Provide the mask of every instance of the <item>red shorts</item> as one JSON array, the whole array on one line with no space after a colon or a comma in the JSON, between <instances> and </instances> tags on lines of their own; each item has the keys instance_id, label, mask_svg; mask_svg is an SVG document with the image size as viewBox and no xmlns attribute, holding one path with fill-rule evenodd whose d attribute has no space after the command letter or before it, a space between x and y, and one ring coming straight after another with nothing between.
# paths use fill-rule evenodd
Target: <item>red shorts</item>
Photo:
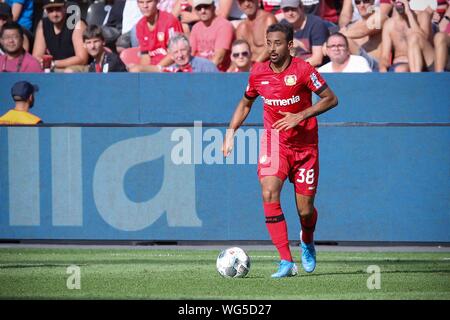
<instances>
[{"instance_id":1,"label":"red shorts","mask_svg":"<svg viewBox=\"0 0 450 320\"><path fill-rule=\"evenodd\" d=\"M261 145L260 154L258 164L258 177L260 179L266 176L278 176L283 182L289 176L289 179L294 185L296 193L308 196L313 196L316 192L318 184L319 171L318 146L307 146L296 151L287 148L281 145L277 148L273 148L273 150L268 150Z\"/></svg>"}]
</instances>

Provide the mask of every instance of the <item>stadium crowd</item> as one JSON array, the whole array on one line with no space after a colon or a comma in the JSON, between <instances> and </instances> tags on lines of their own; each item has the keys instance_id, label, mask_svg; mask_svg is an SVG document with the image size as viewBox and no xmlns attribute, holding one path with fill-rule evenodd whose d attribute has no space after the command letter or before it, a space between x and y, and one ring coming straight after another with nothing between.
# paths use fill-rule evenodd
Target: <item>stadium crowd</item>
<instances>
[{"instance_id":1,"label":"stadium crowd","mask_svg":"<svg viewBox=\"0 0 450 320\"><path fill-rule=\"evenodd\" d=\"M450 34L450 0L105 0L101 1L29 0L0 0L0 72L242 72L248 72L253 63L267 60L269 56L265 46L265 31L269 25L279 22L292 24L294 30L294 44L291 54L302 58L323 72L441 72L450 70L449 58ZM170 41L176 35L176 41Z\"/></svg>"}]
</instances>

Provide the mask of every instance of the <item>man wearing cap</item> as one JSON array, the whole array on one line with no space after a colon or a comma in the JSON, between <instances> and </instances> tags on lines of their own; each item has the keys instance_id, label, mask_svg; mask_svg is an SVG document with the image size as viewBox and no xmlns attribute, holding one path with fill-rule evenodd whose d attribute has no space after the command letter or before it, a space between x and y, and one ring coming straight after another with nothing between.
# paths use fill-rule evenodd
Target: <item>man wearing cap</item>
<instances>
[{"instance_id":1,"label":"man wearing cap","mask_svg":"<svg viewBox=\"0 0 450 320\"><path fill-rule=\"evenodd\" d=\"M38 86L32 84L26 81L21 81L16 83L15 83L11 89L11 93L12 97L15 102L15 108L8 111L7 113L0 117L0 125L34 125L42 123L42 120L38 117L30 113L29 109L33 107L34 101L34 96L35 92L39 91Z\"/></svg>"},{"instance_id":2,"label":"man wearing cap","mask_svg":"<svg viewBox=\"0 0 450 320\"><path fill-rule=\"evenodd\" d=\"M233 25L226 19L215 14L215 7L214 0L193 0L193 6L195 11L200 20L193 27L190 36L190 41L192 48L192 55L205 58L211 61L217 66L219 70L225 72L230 65L231 61L229 55L231 49L231 45L234 39L234 32Z\"/></svg>"},{"instance_id":3,"label":"man wearing cap","mask_svg":"<svg viewBox=\"0 0 450 320\"><path fill-rule=\"evenodd\" d=\"M88 61L88 53L84 47L82 35L87 26L84 21L75 19L71 16L67 16L66 11L66 2L63 0L43 0L43 7L48 16L42 19L38 24L36 31L36 35L33 50L33 55L42 63L44 54L52 55L52 68L56 71L62 71L67 67L76 69L80 66L85 66Z\"/></svg>"},{"instance_id":4,"label":"man wearing cap","mask_svg":"<svg viewBox=\"0 0 450 320\"><path fill-rule=\"evenodd\" d=\"M315 15L309 14L305 14L303 3L299 0L281 0L281 7L283 12L284 18L281 22L291 24L294 30L294 45L291 54L294 56L299 57L308 62L315 67L322 65L324 56L323 51L323 45L326 41L329 35L329 31L325 21Z\"/></svg>"},{"instance_id":5,"label":"man wearing cap","mask_svg":"<svg viewBox=\"0 0 450 320\"><path fill-rule=\"evenodd\" d=\"M248 17L239 24L236 30L236 38L245 40L251 45L252 61L261 62L268 60L269 54L266 49L265 36L266 36L265 32L269 25L277 23L277 20L273 14L259 8L259 0L237 0L241 11Z\"/></svg>"},{"instance_id":6,"label":"man wearing cap","mask_svg":"<svg viewBox=\"0 0 450 320\"><path fill-rule=\"evenodd\" d=\"M23 48L24 34L22 27L16 22L10 21L3 25L0 31L0 43L5 54L0 57L0 72L42 72L41 66L37 60Z\"/></svg>"}]
</instances>

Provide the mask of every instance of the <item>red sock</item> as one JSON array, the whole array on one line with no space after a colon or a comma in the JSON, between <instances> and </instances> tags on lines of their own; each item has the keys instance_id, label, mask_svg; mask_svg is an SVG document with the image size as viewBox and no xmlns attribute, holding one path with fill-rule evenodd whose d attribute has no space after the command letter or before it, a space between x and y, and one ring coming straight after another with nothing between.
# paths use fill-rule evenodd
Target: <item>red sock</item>
<instances>
[{"instance_id":1,"label":"red sock","mask_svg":"<svg viewBox=\"0 0 450 320\"><path fill-rule=\"evenodd\" d=\"M272 240L272 242L276 247L279 253L281 260L293 261L289 246L287 227L287 225L279 202L275 202L271 203L264 203L264 211L266 219L266 224L267 228Z\"/></svg>"},{"instance_id":2,"label":"red sock","mask_svg":"<svg viewBox=\"0 0 450 320\"><path fill-rule=\"evenodd\" d=\"M308 219L301 218L302 237L302 241L307 244L312 243L313 241L313 236L317 220L318 214L316 209L314 207L314 210L313 215Z\"/></svg>"}]
</instances>

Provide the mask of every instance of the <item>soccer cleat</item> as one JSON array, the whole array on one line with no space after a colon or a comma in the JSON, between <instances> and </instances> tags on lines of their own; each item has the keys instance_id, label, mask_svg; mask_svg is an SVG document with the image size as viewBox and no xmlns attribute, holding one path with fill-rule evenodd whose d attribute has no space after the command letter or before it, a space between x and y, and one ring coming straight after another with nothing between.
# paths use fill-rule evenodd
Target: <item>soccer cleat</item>
<instances>
[{"instance_id":1,"label":"soccer cleat","mask_svg":"<svg viewBox=\"0 0 450 320\"><path fill-rule=\"evenodd\" d=\"M273 278L280 278L293 276L297 275L298 272L296 264L293 262L285 260L281 260L279 264L279 266L278 271L270 276Z\"/></svg>"},{"instance_id":2,"label":"soccer cleat","mask_svg":"<svg viewBox=\"0 0 450 320\"><path fill-rule=\"evenodd\" d=\"M305 243L301 240L301 245L302 252L301 256L303 269L308 273L309 273L313 272L316 266L316 253L314 245L314 243L307 244Z\"/></svg>"}]
</instances>

